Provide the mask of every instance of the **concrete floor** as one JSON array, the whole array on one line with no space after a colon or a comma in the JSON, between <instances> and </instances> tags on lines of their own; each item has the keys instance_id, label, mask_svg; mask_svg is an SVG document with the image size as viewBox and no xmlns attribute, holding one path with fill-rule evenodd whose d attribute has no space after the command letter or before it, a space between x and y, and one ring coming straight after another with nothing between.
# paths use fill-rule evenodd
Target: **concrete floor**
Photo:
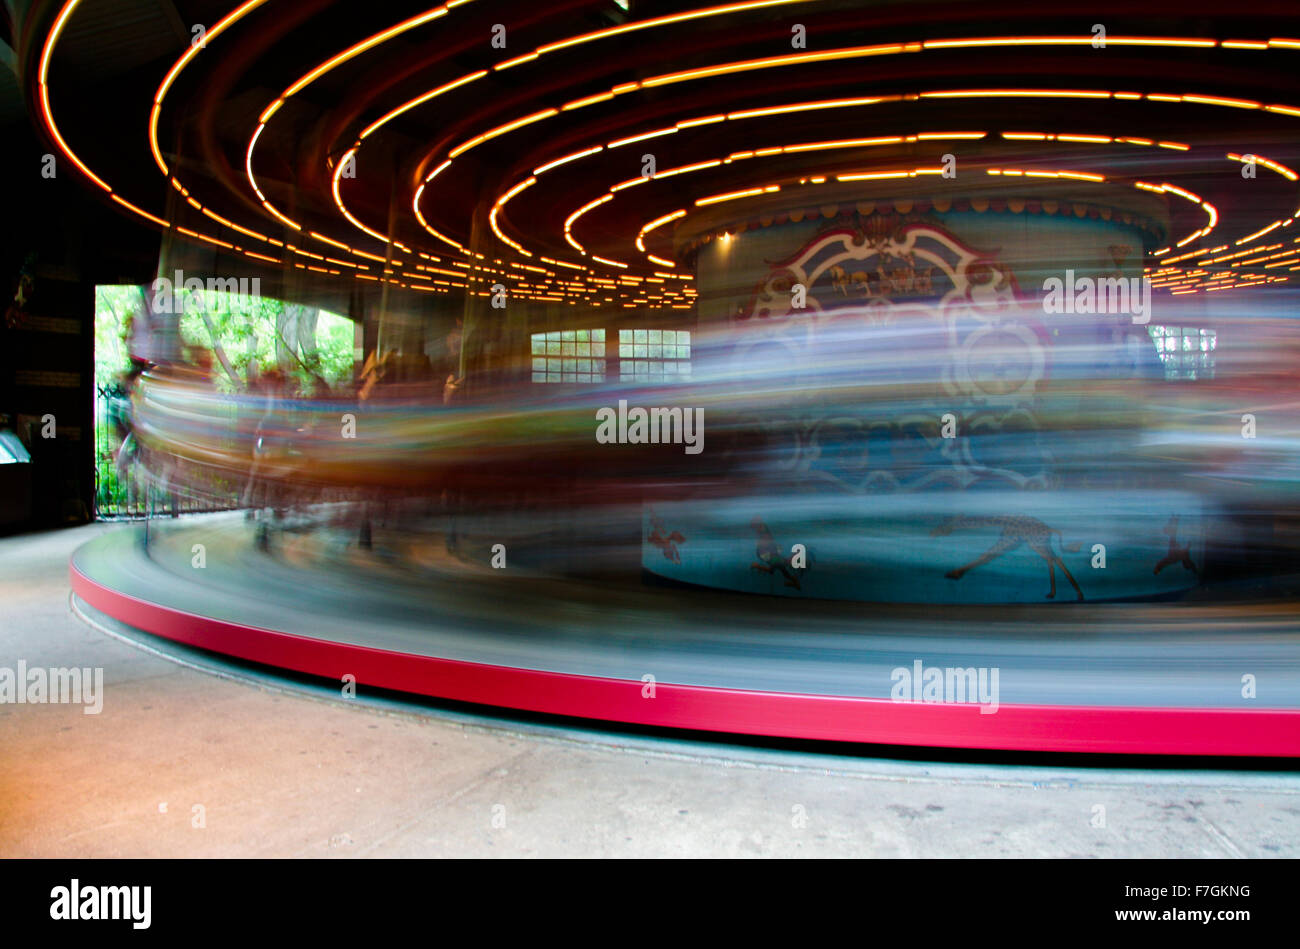
<instances>
[{"instance_id":1,"label":"concrete floor","mask_svg":"<svg viewBox=\"0 0 1300 949\"><path fill-rule=\"evenodd\" d=\"M0 856L59 857L223 856L469 856L1300 857L1300 774L1234 771L1125 771L1076 767L931 764L743 748L534 726L437 712L393 702L348 704L266 678L240 679L190 668L107 635L70 612L66 562L74 547L111 525L0 539L0 667L102 666L106 696L102 715L84 715L81 705L0 705Z\"/></svg>"}]
</instances>

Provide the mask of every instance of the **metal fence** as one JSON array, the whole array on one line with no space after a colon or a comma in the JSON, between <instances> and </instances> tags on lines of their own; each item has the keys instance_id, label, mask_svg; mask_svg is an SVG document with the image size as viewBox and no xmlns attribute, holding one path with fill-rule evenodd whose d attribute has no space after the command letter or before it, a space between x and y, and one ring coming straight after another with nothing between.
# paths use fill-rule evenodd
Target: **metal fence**
<instances>
[{"instance_id":1,"label":"metal fence","mask_svg":"<svg viewBox=\"0 0 1300 949\"><path fill-rule=\"evenodd\" d=\"M168 466L170 477L160 474L162 468L136 440L131 428L129 395L119 384L96 385L95 400L95 517L100 520L129 519L231 510L240 507L241 485L218 473L193 466L183 466L173 460Z\"/></svg>"}]
</instances>

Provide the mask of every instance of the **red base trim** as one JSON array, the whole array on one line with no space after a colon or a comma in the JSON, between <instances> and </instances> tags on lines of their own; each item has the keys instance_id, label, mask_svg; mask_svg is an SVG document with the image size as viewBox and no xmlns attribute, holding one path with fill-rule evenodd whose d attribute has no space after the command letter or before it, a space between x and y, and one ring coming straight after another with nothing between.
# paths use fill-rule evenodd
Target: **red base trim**
<instances>
[{"instance_id":1,"label":"red base trim","mask_svg":"<svg viewBox=\"0 0 1300 949\"><path fill-rule=\"evenodd\" d=\"M107 588L69 566L72 590L91 606L141 631L226 655L337 680L350 673L359 684L479 704L567 716L655 726L774 737L902 745L1030 751L1300 757L1300 710L1272 709L1254 710L1002 705L995 714L981 714L977 705L896 702L881 699L751 691L655 683L653 698L643 697L643 682L522 669L428 657L316 639L209 618L154 604Z\"/></svg>"}]
</instances>

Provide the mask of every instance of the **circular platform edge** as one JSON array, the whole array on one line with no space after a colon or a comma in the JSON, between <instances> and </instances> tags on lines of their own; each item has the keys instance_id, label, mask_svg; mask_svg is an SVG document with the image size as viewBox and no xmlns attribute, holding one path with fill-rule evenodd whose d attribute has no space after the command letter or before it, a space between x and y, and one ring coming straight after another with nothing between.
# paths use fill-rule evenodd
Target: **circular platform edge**
<instances>
[{"instance_id":1,"label":"circular platform edge","mask_svg":"<svg viewBox=\"0 0 1300 949\"><path fill-rule=\"evenodd\" d=\"M524 711L658 727L783 738L877 744L1018 751L1227 756L1300 757L1300 710L1001 705L993 714L982 713L979 705L888 701L876 698L763 692L616 679L515 668L416 655L318 639L201 616L121 593L88 577L69 562L72 592L98 610L146 633L240 659L340 681L350 674L359 685Z\"/></svg>"}]
</instances>

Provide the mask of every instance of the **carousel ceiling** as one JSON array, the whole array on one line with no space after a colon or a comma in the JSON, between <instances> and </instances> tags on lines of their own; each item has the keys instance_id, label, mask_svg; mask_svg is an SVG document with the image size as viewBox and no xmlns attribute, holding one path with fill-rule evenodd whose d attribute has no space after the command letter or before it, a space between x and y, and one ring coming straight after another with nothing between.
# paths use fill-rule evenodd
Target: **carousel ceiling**
<instances>
[{"instance_id":1,"label":"carousel ceiling","mask_svg":"<svg viewBox=\"0 0 1300 949\"><path fill-rule=\"evenodd\" d=\"M1291 282L1299 270L1300 26L1289 4L1258 4L1247 21L1217 3L1057 3L1026 17L1023 4L756 0L752 2L501 2L454 0L434 7L405 2L68 0L34 5L16 30L18 66L32 108L62 162L123 213L221 254L229 266L295 268L332 280L449 295L486 294L495 282L534 300L648 308L692 307L690 249L722 208L737 221L825 214L918 193L935 208L986 200L1131 209L1160 223L1146 251L1155 285L1176 294Z\"/></svg>"}]
</instances>

